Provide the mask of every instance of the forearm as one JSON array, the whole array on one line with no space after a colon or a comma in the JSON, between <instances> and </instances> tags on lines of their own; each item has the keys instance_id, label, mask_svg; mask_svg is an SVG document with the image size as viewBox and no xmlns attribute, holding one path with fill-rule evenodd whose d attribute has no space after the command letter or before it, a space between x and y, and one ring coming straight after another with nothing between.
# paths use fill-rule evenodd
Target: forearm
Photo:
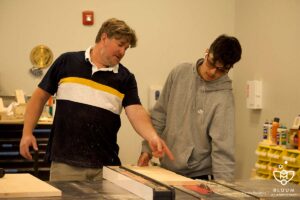
<instances>
[{"instance_id":1,"label":"forearm","mask_svg":"<svg viewBox=\"0 0 300 200\"><path fill-rule=\"evenodd\" d=\"M132 105L127 107L126 106L125 110L128 118L133 127L138 134L146 140L149 141L154 137L156 137L158 136L153 126L152 125L151 120L149 115L144 108L140 105Z\"/></svg>"},{"instance_id":2,"label":"forearm","mask_svg":"<svg viewBox=\"0 0 300 200\"><path fill-rule=\"evenodd\" d=\"M50 96L51 95L45 92L40 89L37 89L33 94L31 98L27 104L26 109L25 115L24 117L24 121L23 134L32 134L32 132L36 125L43 110L44 106L46 102Z\"/></svg>"},{"instance_id":3,"label":"forearm","mask_svg":"<svg viewBox=\"0 0 300 200\"><path fill-rule=\"evenodd\" d=\"M157 134L161 137L161 135L165 127L166 116L164 108L161 104L161 102L158 102L154 107L151 112L151 122ZM142 152L146 152L150 154L151 156L151 149L146 141L143 141L142 144Z\"/></svg>"},{"instance_id":4,"label":"forearm","mask_svg":"<svg viewBox=\"0 0 300 200\"><path fill-rule=\"evenodd\" d=\"M30 106L30 104L28 104L26 108L26 112L24 117L24 121L23 134L28 134L32 133L32 131L35 127L37 123L42 112L42 109L39 109L34 106Z\"/></svg>"},{"instance_id":5,"label":"forearm","mask_svg":"<svg viewBox=\"0 0 300 200\"><path fill-rule=\"evenodd\" d=\"M133 127L139 135L143 137L149 144L152 152L152 156L160 158L164 156L164 154L166 154L170 160L174 160L174 156L165 143L158 135L152 125L149 115L141 105L133 105L125 107L125 110L129 120L131 123Z\"/></svg>"}]
</instances>

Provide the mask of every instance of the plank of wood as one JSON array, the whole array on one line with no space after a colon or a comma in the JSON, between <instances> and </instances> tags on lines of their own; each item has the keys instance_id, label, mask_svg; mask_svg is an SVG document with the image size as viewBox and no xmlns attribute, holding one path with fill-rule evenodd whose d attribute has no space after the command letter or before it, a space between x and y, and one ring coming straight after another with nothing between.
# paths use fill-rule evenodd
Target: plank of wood
<instances>
[{"instance_id":1,"label":"plank of wood","mask_svg":"<svg viewBox=\"0 0 300 200\"><path fill-rule=\"evenodd\" d=\"M124 167L151 178L160 182L164 183L168 185L198 185L199 183L199 181L193 179L177 174L176 173L165 169L158 166L147 166L141 167L134 165L124 165Z\"/></svg>"},{"instance_id":2,"label":"plank of wood","mask_svg":"<svg viewBox=\"0 0 300 200\"><path fill-rule=\"evenodd\" d=\"M18 174L7 174L2 178L0 180L0 198L4 198L27 197L42 197L57 196L61 196L62 192L58 189L43 181L31 175L26 173L22 174Z\"/></svg>"},{"instance_id":3,"label":"plank of wood","mask_svg":"<svg viewBox=\"0 0 300 200\"><path fill-rule=\"evenodd\" d=\"M146 185L141 181L141 182L127 176L114 170L115 169L119 168L115 166L105 167L104 165L103 170L103 178L104 178L117 185L147 200L152 200L153 198L153 192L152 188Z\"/></svg>"}]
</instances>

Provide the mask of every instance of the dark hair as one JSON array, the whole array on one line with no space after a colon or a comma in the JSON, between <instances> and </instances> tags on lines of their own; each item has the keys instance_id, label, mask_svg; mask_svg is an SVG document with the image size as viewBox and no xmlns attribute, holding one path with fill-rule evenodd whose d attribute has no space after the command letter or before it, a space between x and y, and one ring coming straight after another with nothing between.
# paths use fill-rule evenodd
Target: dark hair
<instances>
[{"instance_id":1,"label":"dark hair","mask_svg":"<svg viewBox=\"0 0 300 200\"><path fill-rule=\"evenodd\" d=\"M240 44L237 38L223 34L224 35L221 35L217 38L215 40L211 45L208 52L213 54L214 62L218 61L222 63L223 64L225 68L230 69L235 63L239 61L241 57L242 49Z\"/></svg>"},{"instance_id":2,"label":"dark hair","mask_svg":"<svg viewBox=\"0 0 300 200\"><path fill-rule=\"evenodd\" d=\"M126 39L129 43L131 48L136 47L137 42L137 38L134 30L129 27L124 21L116 19L117 18L112 18L110 19L109 19L103 23L96 37L95 42L98 43L101 39L102 34L105 33L107 34L108 38L122 39Z\"/></svg>"}]
</instances>

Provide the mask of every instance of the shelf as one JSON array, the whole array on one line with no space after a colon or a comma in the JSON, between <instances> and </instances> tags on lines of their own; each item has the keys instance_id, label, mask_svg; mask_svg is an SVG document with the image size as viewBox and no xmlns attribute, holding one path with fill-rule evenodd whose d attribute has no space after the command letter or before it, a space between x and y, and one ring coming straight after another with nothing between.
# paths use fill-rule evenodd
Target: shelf
<instances>
[{"instance_id":1,"label":"shelf","mask_svg":"<svg viewBox=\"0 0 300 200\"><path fill-rule=\"evenodd\" d=\"M273 171L282 171L280 170L292 171L291 173L295 173L295 175L290 182L297 184L300 184L300 151L296 149L286 149L281 146L272 146L261 143L260 143L257 148L255 152L255 153L258 157L258 158L255 164L255 174L256 178L263 179L274 179ZM291 179L292 175L290 173L289 176Z\"/></svg>"}]
</instances>

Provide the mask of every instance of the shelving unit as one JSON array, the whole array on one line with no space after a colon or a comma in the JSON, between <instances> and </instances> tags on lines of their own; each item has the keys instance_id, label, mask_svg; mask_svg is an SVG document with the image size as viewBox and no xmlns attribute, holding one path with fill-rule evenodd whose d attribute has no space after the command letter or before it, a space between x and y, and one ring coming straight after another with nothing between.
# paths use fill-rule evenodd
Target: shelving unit
<instances>
[{"instance_id":1,"label":"shelving unit","mask_svg":"<svg viewBox=\"0 0 300 200\"><path fill-rule=\"evenodd\" d=\"M36 136L39 150L36 154L31 148L31 150L34 160L30 161L22 157L19 152L19 145L22 134L23 124L6 124L0 123L0 167L5 169L5 173L29 173L43 180L49 180L50 163L45 162L44 158L48 141L48 139L51 129L51 124L38 124L34 130L33 134Z\"/></svg>"},{"instance_id":2,"label":"shelving unit","mask_svg":"<svg viewBox=\"0 0 300 200\"><path fill-rule=\"evenodd\" d=\"M257 161L255 164L255 174L257 179L274 179L273 171L280 171L284 169L284 170L289 171L294 171L295 175L290 182L297 184L300 184L300 151L295 149L286 149L280 146L274 146L266 145L262 143L260 143L257 148L255 152L258 157Z\"/></svg>"}]
</instances>

